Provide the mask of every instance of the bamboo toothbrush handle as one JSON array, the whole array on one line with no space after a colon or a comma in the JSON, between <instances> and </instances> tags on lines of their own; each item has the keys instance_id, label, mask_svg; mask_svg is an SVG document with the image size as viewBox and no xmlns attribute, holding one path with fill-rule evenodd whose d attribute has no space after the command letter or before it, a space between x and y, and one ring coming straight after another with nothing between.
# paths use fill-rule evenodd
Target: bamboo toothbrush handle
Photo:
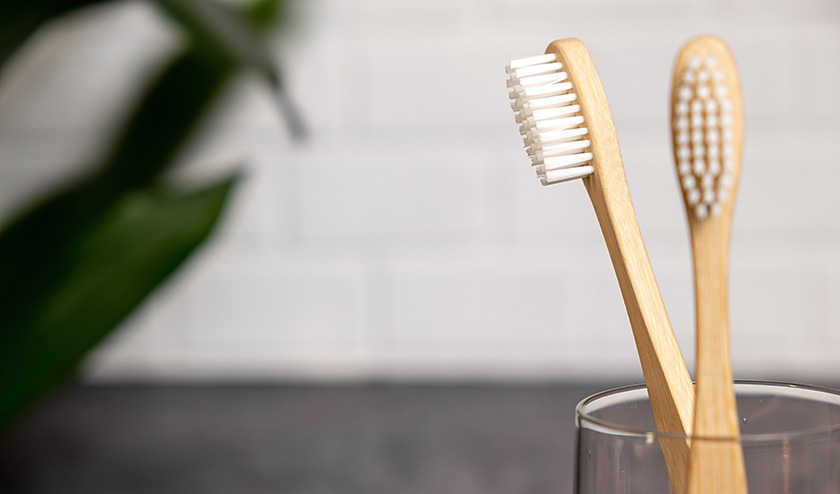
<instances>
[{"instance_id":1,"label":"bamboo toothbrush handle","mask_svg":"<svg viewBox=\"0 0 840 494\"><path fill-rule=\"evenodd\" d=\"M734 440L693 440L689 473L689 494L743 494L747 492L742 448L739 442L739 422L736 408L731 359L728 314L728 268L729 224L726 216L709 218L695 224L692 230L692 245L694 261L697 337L696 404L693 436L698 437L728 437Z\"/></svg>"},{"instance_id":2,"label":"bamboo toothbrush handle","mask_svg":"<svg viewBox=\"0 0 840 494\"><path fill-rule=\"evenodd\" d=\"M740 440L732 371L728 317L728 278L729 250L735 193L741 172L744 122L740 83L734 58L726 45L719 37L705 35L688 40L679 51L674 66L671 98L673 151L689 224L694 263L696 321L696 396L689 471L689 494L746 494L746 477Z\"/></svg>"},{"instance_id":3,"label":"bamboo toothbrush handle","mask_svg":"<svg viewBox=\"0 0 840 494\"><path fill-rule=\"evenodd\" d=\"M632 329L658 432L686 435L691 431L694 400L694 388L669 322L638 227L623 177L612 177L611 184L596 183L597 178L586 182L614 267ZM683 438L661 438L660 441L674 494L684 494L686 490L689 443Z\"/></svg>"},{"instance_id":4,"label":"bamboo toothbrush handle","mask_svg":"<svg viewBox=\"0 0 840 494\"><path fill-rule=\"evenodd\" d=\"M546 52L554 52L566 70L581 102L581 112L589 129L594 172L584 182L598 218L620 287L632 329L658 431L685 434L692 430L694 391L691 380L669 322L642 239L633 208L623 168L618 142L608 104L592 60L580 40L566 39L553 42ZM660 439L674 494L685 493L686 468L689 457L689 448L686 439Z\"/></svg>"}]
</instances>

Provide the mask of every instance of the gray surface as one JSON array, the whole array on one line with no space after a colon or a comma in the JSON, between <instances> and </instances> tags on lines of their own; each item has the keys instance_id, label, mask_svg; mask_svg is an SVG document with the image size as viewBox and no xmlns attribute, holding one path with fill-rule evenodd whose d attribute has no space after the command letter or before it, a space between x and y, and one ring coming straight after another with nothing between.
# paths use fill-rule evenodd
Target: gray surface
<instances>
[{"instance_id":1,"label":"gray surface","mask_svg":"<svg viewBox=\"0 0 840 494\"><path fill-rule=\"evenodd\" d=\"M86 387L69 389L0 444L0 493L120 494L125 493L363 493L367 494L428 493L571 493L574 443L574 405L589 393L622 383L601 385L501 386L361 386L339 387L293 386L207 387Z\"/></svg>"}]
</instances>

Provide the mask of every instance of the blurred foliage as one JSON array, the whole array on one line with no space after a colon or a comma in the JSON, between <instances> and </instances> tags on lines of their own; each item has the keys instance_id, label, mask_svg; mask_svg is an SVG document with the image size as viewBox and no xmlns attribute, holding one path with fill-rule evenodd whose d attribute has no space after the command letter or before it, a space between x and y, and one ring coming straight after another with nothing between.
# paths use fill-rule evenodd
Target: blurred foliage
<instances>
[{"instance_id":1,"label":"blurred foliage","mask_svg":"<svg viewBox=\"0 0 840 494\"><path fill-rule=\"evenodd\" d=\"M238 70L247 69L258 73L273 89L292 133L302 136L303 126L283 90L280 73L262 39L261 29L273 24L285 10L281 0L259 0L238 11L213 0L154 0L154 4L183 30L189 42L149 81L101 161L95 164L86 176L32 203L0 227L0 433L6 432L52 390L73 374L87 353L108 334L208 238L237 179L236 173L217 183L186 190L165 185L160 178L173 166L175 159L217 97ZM58 17L108 0L13 0L0 3L0 70L39 28Z\"/></svg>"}]
</instances>

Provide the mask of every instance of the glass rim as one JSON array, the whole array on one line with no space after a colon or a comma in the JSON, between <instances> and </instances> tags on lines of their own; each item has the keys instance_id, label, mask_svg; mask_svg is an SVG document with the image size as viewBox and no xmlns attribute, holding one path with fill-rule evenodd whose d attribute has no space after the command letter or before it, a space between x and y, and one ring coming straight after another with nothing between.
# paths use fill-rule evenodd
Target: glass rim
<instances>
[{"instance_id":1,"label":"glass rim","mask_svg":"<svg viewBox=\"0 0 840 494\"><path fill-rule=\"evenodd\" d=\"M673 439L715 441L738 441L745 443L771 442L831 433L840 431L840 421L832 425L768 433L750 433L742 434L738 437L724 436L695 436L688 434L663 432L630 426L594 417L584 409L598 400L628 392L643 390L647 396L646 386L642 383L609 389L593 394L583 399L576 405L575 412L579 428L581 423L595 425L594 429L616 435L641 437L648 439ZM774 388L792 388L804 390L825 397L832 397L833 401L825 402L836 404L840 409L840 390L822 386L780 381L760 380L735 380L736 395L739 387L757 387L762 386Z\"/></svg>"}]
</instances>

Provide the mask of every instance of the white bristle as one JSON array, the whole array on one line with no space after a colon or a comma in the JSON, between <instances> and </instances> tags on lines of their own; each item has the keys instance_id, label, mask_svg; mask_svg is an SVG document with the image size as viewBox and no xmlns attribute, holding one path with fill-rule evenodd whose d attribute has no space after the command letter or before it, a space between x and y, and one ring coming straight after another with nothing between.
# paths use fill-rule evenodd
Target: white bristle
<instances>
[{"instance_id":1,"label":"white bristle","mask_svg":"<svg viewBox=\"0 0 840 494\"><path fill-rule=\"evenodd\" d=\"M730 158L735 155L734 154L734 148L731 143L725 143L723 147L723 156L726 158Z\"/></svg>"},{"instance_id":2,"label":"white bristle","mask_svg":"<svg viewBox=\"0 0 840 494\"><path fill-rule=\"evenodd\" d=\"M720 214L728 196L726 192L732 181L729 172L735 165L733 138L733 127L732 102L728 97L724 74L716 65L716 60L713 56L702 57L696 56L691 58L681 77L674 101L673 117L674 126L673 133L678 172L682 189L694 215L699 219Z\"/></svg>"},{"instance_id":3,"label":"white bristle","mask_svg":"<svg viewBox=\"0 0 840 494\"><path fill-rule=\"evenodd\" d=\"M699 114L702 112L703 108L703 103L699 100L693 100L691 104L691 111L695 114ZM685 102L681 102L681 104L688 104Z\"/></svg>"},{"instance_id":4,"label":"white bristle","mask_svg":"<svg viewBox=\"0 0 840 494\"><path fill-rule=\"evenodd\" d=\"M550 146L558 145L558 144L577 141L588 134L588 129L579 127L575 128L551 132L547 139L545 135L540 136L540 143L530 142L526 142L526 152L531 156L537 156ZM551 139L546 141L549 137Z\"/></svg>"},{"instance_id":5,"label":"white bristle","mask_svg":"<svg viewBox=\"0 0 840 494\"><path fill-rule=\"evenodd\" d=\"M563 93L572 89L572 84L569 82L558 82L560 83L519 87L515 88L516 97L529 99L532 98L542 98L548 96L552 96Z\"/></svg>"},{"instance_id":6,"label":"white bristle","mask_svg":"<svg viewBox=\"0 0 840 494\"><path fill-rule=\"evenodd\" d=\"M540 131L546 131L561 128L566 128L575 124L571 121L574 117L557 118L553 119L539 120L532 117L523 119L520 128L520 133L524 136L536 135Z\"/></svg>"},{"instance_id":7,"label":"white bristle","mask_svg":"<svg viewBox=\"0 0 840 494\"><path fill-rule=\"evenodd\" d=\"M563 106L539 109L534 110L533 114L535 119L547 119L573 115L580 112L580 105L566 105L568 106Z\"/></svg>"},{"instance_id":8,"label":"white bristle","mask_svg":"<svg viewBox=\"0 0 840 494\"><path fill-rule=\"evenodd\" d=\"M542 120L531 120L531 128L534 128L539 131L546 130L544 131L559 129L565 129L573 127L582 123L582 117L577 115L573 116L564 117Z\"/></svg>"},{"instance_id":9,"label":"white bristle","mask_svg":"<svg viewBox=\"0 0 840 494\"><path fill-rule=\"evenodd\" d=\"M734 160L731 158L725 158L724 161L724 170L728 172L731 171L734 167Z\"/></svg>"},{"instance_id":10,"label":"white bristle","mask_svg":"<svg viewBox=\"0 0 840 494\"><path fill-rule=\"evenodd\" d=\"M544 148L550 145L573 141L579 139L588 134L588 129L579 127L568 129L559 129L550 131L538 136L540 146Z\"/></svg>"},{"instance_id":11,"label":"white bristle","mask_svg":"<svg viewBox=\"0 0 840 494\"><path fill-rule=\"evenodd\" d=\"M585 177L593 173L595 169L591 166L575 166L575 167L556 170L551 170L546 172L545 176L541 177L543 185L559 183Z\"/></svg>"},{"instance_id":12,"label":"white bristle","mask_svg":"<svg viewBox=\"0 0 840 494\"><path fill-rule=\"evenodd\" d=\"M522 134L527 145L536 144L543 146L553 143L568 141L566 130L579 126L583 123L583 116L575 116L552 121L552 127L543 126L543 128L530 127Z\"/></svg>"},{"instance_id":13,"label":"white bristle","mask_svg":"<svg viewBox=\"0 0 840 494\"><path fill-rule=\"evenodd\" d=\"M592 159L592 153L580 153L578 154L568 155L545 158L542 164L536 166L538 175L545 175L548 171L569 168L575 166L584 164L588 162Z\"/></svg>"},{"instance_id":14,"label":"white bristle","mask_svg":"<svg viewBox=\"0 0 840 494\"><path fill-rule=\"evenodd\" d=\"M548 73L558 72L562 69L562 65L558 62L551 63L532 65L514 69L511 74L517 78L528 77Z\"/></svg>"},{"instance_id":15,"label":"white bristle","mask_svg":"<svg viewBox=\"0 0 840 494\"><path fill-rule=\"evenodd\" d=\"M526 115L536 121L540 121L553 119L576 114L580 111L580 107L577 105L569 105L567 106L553 107L538 109L526 113L520 112L521 115Z\"/></svg>"},{"instance_id":16,"label":"white bristle","mask_svg":"<svg viewBox=\"0 0 840 494\"><path fill-rule=\"evenodd\" d=\"M568 75L564 72L560 72L558 73L551 73L527 77L522 78L512 77L508 79L508 87L523 86L523 87L536 85L551 84L561 82L567 79Z\"/></svg>"},{"instance_id":17,"label":"white bristle","mask_svg":"<svg viewBox=\"0 0 840 494\"><path fill-rule=\"evenodd\" d=\"M537 109L564 105L576 100L576 94L572 93L560 94L562 95L549 96L541 98L525 99L518 99L515 95L511 95L512 101L511 106L514 111L532 111Z\"/></svg>"},{"instance_id":18,"label":"white bristle","mask_svg":"<svg viewBox=\"0 0 840 494\"><path fill-rule=\"evenodd\" d=\"M579 140L544 146L537 154L533 156L533 160L538 163L543 161L546 158L577 153L589 147L590 141L586 139Z\"/></svg>"},{"instance_id":19,"label":"white bristle","mask_svg":"<svg viewBox=\"0 0 840 494\"><path fill-rule=\"evenodd\" d=\"M506 69L510 91L511 105L529 156L543 185L553 184L587 176L594 171L590 164L594 156L588 151L591 142L585 138L588 134L579 105L572 103L578 100L567 74L562 71L562 65L553 54L513 60Z\"/></svg>"},{"instance_id":20,"label":"white bristle","mask_svg":"<svg viewBox=\"0 0 840 494\"><path fill-rule=\"evenodd\" d=\"M573 116L554 120L539 122L532 126L528 126L528 122L523 122L523 126L520 127L520 132L526 146L544 146L569 140L567 136L566 131L583 123L583 117L579 116Z\"/></svg>"},{"instance_id":21,"label":"white bristle","mask_svg":"<svg viewBox=\"0 0 840 494\"><path fill-rule=\"evenodd\" d=\"M688 194L687 198L690 205L694 205L698 203L700 199L701 195L700 191L696 189L691 189Z\"/></svg>"},{"instance_id":22,"label":"white bristle","mask_svg":"<svg viewBox=\"0 0 840 494\"><path fill-rule=\"evenodd\" d=\"M556 55L552 53L546 54L529 57L521 59L513 60L507 65L506 70L507 72L527 66L551 63L556 61Z\"/></svg>"}]
</instances>

